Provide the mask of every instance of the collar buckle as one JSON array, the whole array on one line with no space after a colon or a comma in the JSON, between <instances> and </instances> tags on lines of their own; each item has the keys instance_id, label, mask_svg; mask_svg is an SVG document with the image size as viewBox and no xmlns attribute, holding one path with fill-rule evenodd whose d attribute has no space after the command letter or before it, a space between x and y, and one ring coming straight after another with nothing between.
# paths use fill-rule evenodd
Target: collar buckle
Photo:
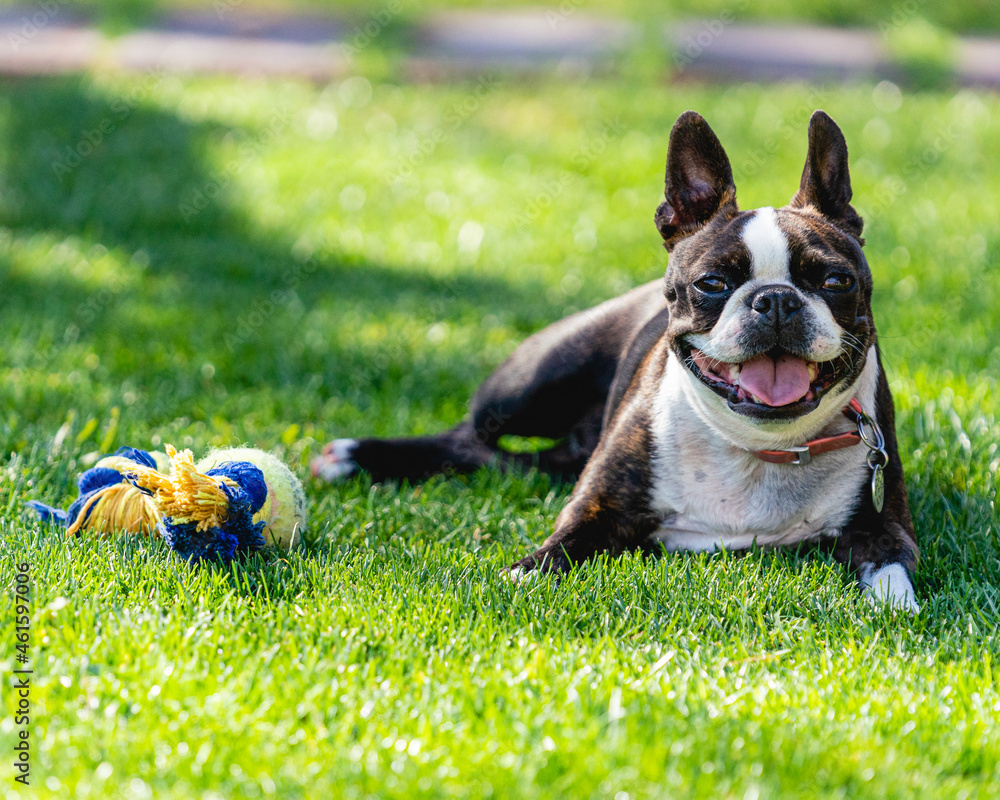
<instances>
[{"instance_id":1,"label":"collar buckle","mask_svg":"<svg viewBox=\"0 0 1000 800\"><path fill-rule=\"evenodd\" d=\"M791 454L795 454L797 458L787 463L794 465L805 465L810 463L812 459L812 454L808 445L801 445L788 448L783 451Z\"/></svg>"}]
</instances>

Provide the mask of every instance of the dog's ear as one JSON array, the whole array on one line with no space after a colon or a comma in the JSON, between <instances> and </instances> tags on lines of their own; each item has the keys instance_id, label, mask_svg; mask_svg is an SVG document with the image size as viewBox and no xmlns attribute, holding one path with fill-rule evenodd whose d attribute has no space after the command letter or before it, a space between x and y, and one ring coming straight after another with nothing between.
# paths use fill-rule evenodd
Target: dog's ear
<instances>
[{"instance_id":1,"label":"dog's ear","mask_svg":"<svg viewBox=\"0 0 1000 800\"><path fill-rule=\"evenodd\" d=\"M736 214L736 189L729 159L719 140L702 116L693 111L687 111L678 118L670 134L666 167L664 202L660 204L655 213L655 223L669 251L677 242L695 232L721 211Z\"/></svg>"},{"instance_id":2,"label":"dog's ear","mask_svg":"<svg viewBox=\"0 0 1000 800\"><path fill-rule=\"evenodd\" d=\"M808 152L798 191L789 203L791 208L802 208L811 206L843 230L860 240L863 227L863 220L850 203L852 192L848 162L848 148L843 134L833 119L822 110L816 110L810 120L808 136Z\"/></svg>"}]
</instances>

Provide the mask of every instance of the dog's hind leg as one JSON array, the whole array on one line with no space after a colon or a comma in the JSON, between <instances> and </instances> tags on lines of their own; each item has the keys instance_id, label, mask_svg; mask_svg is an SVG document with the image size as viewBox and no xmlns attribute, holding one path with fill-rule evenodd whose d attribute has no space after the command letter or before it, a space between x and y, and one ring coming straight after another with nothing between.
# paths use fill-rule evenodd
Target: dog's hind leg
<instances>
[{"instance_id":1,"label":"dog's hind leg","mask_svg":"<svg viewBox=\"0 0 1000 800\"><path fill-rule=\"evenodd\" d=\"M600 439L604 409L603 403L594 406L580 418L572 429L552 447L535 452L516 453L500 451L500 464L503 469L513 467L521 469L535 468L560 480L574 480L579 476L596 447Z\"/></svg>"},{"instance_id":2,"label":"dog's hind leg","mask_svg":"<svg viewBox=\"0 0 1000 800\"><path fill-rule=\"evenodd\" d=\"M432 436L377 439L337 439L326 445L321 456L312 462L313 475L330 482L350 476L359 470L369 473L374 481L397 479L420 480L437 473L446 472L470 472L489 463L496 454L495 450L478 441L469 421L464 421L451 429Z\"/></svg>"},{"instance_id":3,"label":"dog's hind leg","mask_svg":"<svg viewBox=\"0 0 1000 800\"><path fill-rule=\"evenodd\" d=\"M560 442L552 448L532 453L508 453L487 442L490 436L488 431L478 431L469 419L451 429L431 436L384 439L339 439L329 443L324 449L322 456L314 460L312 467L314 476L329 481L348 477L358 471L368 472L374 481L403 480L417 481L438 473L466 473L495 462L501 469L528 469L532 467L561 479L575 479L585 466L599 439L603 406L598 405L585 414Z\"/></svg>"},{"instance_id":4,"label":"dog's hind leg","mask_svg":"<svg viewBox=\"0 0 1000 800\"><path fill-rule=\"evenodd\" d=\"M472 399L470 416L449 431L425 437L390 439L340 439L330 442L312 465L313 475L332 482L360 470L370 473L374 480L403 479L418 480L440 472L470 472L496 459L501 465L536 466L543 471L567 477L578 475L596 445L600 432L600 417L620 358L636 334L664 305L660 281L654 281L592 308L559 321L528 338L483 383ZM499 439L505 435L548 438L561 441L552 449L534 454L508 454L499 449Z\"/></svg>"}]
</instances>

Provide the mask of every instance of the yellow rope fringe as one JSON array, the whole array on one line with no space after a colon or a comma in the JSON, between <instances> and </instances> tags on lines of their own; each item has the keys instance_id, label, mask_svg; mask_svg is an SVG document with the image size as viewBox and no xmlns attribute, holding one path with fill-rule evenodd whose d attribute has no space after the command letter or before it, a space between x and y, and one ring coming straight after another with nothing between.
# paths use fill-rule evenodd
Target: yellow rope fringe
<instances>
[{"instance_id":1,"label":"yellow rope fringe","mask_svg":"<svg viewBox=\"0 0 1000 800\"><path fill-rule=\"evenodd\" d=\"M119 483L105 488L96 493L84 506L74 523L67 528L66 536L74 536L82 530L90 530L100 533L107 533L118 530L134 533L153 534L161 516L152 498L136 487L126 483Z\"/></svg>"},{"instance_id":2,"label":"yellow rope fringe","mask_svg":"<svg viewBox=\"0 0 1000 800\"><path fill-rule=\"evenodd\" d=\"M197 530L201 531L218 526L224 521L228 512L228 499L222 488L223 485L238 486L232 479L220 476L208 476L197 471L191 450L178 451L170 445L166 445L166 451L171 460L170 475L164 475L156 470L136 464L129 467L126 474L138 486L152 493L152 499L162 516L169 517L179 523L197 523Z\"/></svg>"}]
</instances>

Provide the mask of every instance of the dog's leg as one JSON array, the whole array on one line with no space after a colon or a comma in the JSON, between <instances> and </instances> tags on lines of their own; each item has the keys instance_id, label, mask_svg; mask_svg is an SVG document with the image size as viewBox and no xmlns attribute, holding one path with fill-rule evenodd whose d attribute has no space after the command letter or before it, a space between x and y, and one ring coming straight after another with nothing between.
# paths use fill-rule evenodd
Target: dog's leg
<instances>
[{"instance_id":1,"label":"dog's leg","mask_svg":"<svg viewBox=\"0 0 1000 800\"><path fill-rule=\"evenodd\" d=\"M528 469L533 467L560 480L574 480L580 474L597 445L600 435L603 407L599 405L591 408L568 433L560 443L549 449L533 453L508 453L497 448L488 416L486 428L475 426L468 420L447 431L431 436L394 439L341 439L332 441L325 446L322 455L313 461L312 467L314 476L330 482L346 478L359 471L367 472L376 481L395 479L420 480L437 473L466 473L495 462L502 468Z\"/></svg>"},{"instance_id":2,"label":"dog's leg","mask_svg":"<svg viewBox=\"0 0 1000 800\"><path fill-rule=\"evenodd\" d=\"M919 551L909 511L902 466L895 433L893 401L884 373L881 369L877 393L878 421L884 435L888 462L884 470L885 499L882 511L876 512L871 497L871 486L867 487L854 514L838 538L834 551L836 557L856 570L859 583L872 603L915 613L920 610L915 598L911 577L917 562Z\"/></svg>"},{"instance_id":3,"label":"dog's leg","mask_svg":"<svg viewBox=\"0 0 1000 800\"><path fill-rule=\"evenodd\" d=\"M315 477L331 482L348 477L360 471L368 473L375 482L395 479L416 481L441 472L470 472L489 463L497 452L479 440L469 422L465 421L454 428L432 436L391 439L337 439L325 445L321 456L312 461L312 472Z\"/></svg>"},{"instance_id":4,"label":"dog's leg","mask_svg":"<svg viewBox=\"0 0 1000 800\"><path fill-rule=\"evenodd\" d=\"M596 451L587 464L568 504L557 518L554 531L537 551L507 567L509 577L518 579L534 571L564 573L574 564L588 559L601 552L619 553L639 547L646 543L659 524L659 518L650 511L651 464L650 455L651 441L648 398L640 398L624 403L601 439Z\"/></svg>"},{"instance_id":5,"label":"dog's leg","mask_svg":"<svg viewBox=\"0 0 1000 800\"><path fill-rule=\"evenodd\" d=\"M542 470L569 478L579 473L596 444L597 436L589 433L594 423L594 409L603 408L621 354L639 329L664 306L661 283L657 280L591 309L560 320L527 339L484 382L472 399L470 417L449 431L426 437L391 439L338 439L329 443L311 465L314 476L332 482L362 470L370 473L374 480L401 479L419 480L440 472L469 472L497 458L502 464L528 466L535 464ZM565 440L552 450L527 457L502 453L497 446L502 435L533 436Z\"/></svg>"},{"instance_id":6,"label":"dog's leg","mask_svg":"<svg viewBox=\"0 0 1000 800\"><path fill-rule=\"evenodd\" d=\"M856 570L859 584L872 604L879 606L883 605L914 613L920 610L916 600L911 578L918 556L918 550L910 532L896 520L881 521L877 523L860 524L860 519L843 532L839 538L834 552L838 559Z\"/></svg>"},{"instance_id":7,"label":"dog's leg","mask_svg":"<svg viewBox=\"0 0 1000 800\"><path fill-rule=\"evenodd\" d=\"M509 566L506 571L515 581L536 570L545 573L565 573L576 563L580 563L602 552L616 554L642 546L659 524L648 509L648 487L644 478L623 472L605 473L597 476L587 467L576 491L557 519L554 531L535 552Z\"/></svg>"},{"instance_id":8,"label":"dog's leg","mask_svg":"<svg viewBox=\"0 0 1000 800\"><path fill-rule=\"evenodd\" d=\"M577 493L559 516L553 534L532 554L523 558L506 568L506 573L516 581L537 570L541 573L565 573L575 564L585 561L602 552L616 554L639 547L647 541L657 524L648 514L620 508L615 505L616 498L598 491Z\"/></svg>"},{"instance_id":9,"label":"dog's leg","mask_svg":"<svg viewBox=\"0 0 1000 800\"><path fill-rule=\"evenodd\" d=\"M595 406L584 415L562 440L550 448L534 452L522 453L500 452L499 461L502 469L514 468L520 470L534 468L560 481L575 481L583 470L599 442L604 408L600 406Z\"/></svg>"}]
</instances>

